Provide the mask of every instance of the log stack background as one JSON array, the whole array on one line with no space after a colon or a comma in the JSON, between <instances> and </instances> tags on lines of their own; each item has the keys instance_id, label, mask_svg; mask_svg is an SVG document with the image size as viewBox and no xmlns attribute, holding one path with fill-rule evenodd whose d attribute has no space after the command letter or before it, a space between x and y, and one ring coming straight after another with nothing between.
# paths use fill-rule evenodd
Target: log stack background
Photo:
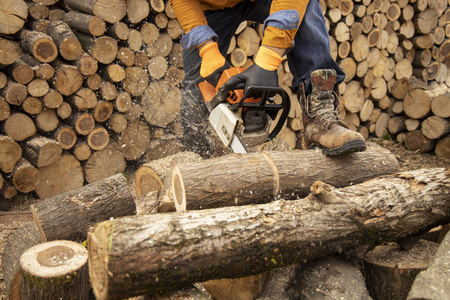
<instances>
[{"instance_id":1,"label":"log stack background","mask_svg":"<svg viewBox=\"0 0 450 300\"><path fill-rule=\"evenodd\" d=\"M176 136L180 134L179 116L181 80L184 76L180 40L182 31L170 6L163 0L94 0L83 2L72 0L0 0L0 6L6 8L0 14L0 197L12 200L19 193L34 193L42 200L125 171L127 167L161 158L181 151ZM425 152L433 151L439 156L448 158L450 154L450 94L450 55L450 0L374 0L329 0L320 2L329 28L332 54L347 75L346 81L338 86L341 97L341 116L349 127L359 131L366 137L391 138L405 143L407 149ZM261 25L245 22L238 27L228 52L232 65L249 67L261 41ZM296 147L298 135L302 130L301 111L295 95L291 94L292 108L287 124L280 135L291 147ZM279 68L279 83L288 91L292 78L285 60Z\"/></svg>"}]
</instances>

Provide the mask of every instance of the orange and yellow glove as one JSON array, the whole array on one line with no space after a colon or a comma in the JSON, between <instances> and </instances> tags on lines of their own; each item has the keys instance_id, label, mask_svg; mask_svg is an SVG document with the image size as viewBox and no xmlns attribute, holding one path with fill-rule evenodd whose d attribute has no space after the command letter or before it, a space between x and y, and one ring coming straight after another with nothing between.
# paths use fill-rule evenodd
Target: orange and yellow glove
<instances>
[{"instance_id":1,"label":"orange and yellow glove","mask_svg":"<svg viewBox=\"0 0 450 300\"><path fill-rule=\"evenodd\" d=\"M199 54L202 59L200 70L200 75L208 82L215 86L219 80L220 77L223 71L229 67L226 60L220 52L218 46L217 42L211 42L204 45L199 48Z\"/></svg>"}]
</instances>

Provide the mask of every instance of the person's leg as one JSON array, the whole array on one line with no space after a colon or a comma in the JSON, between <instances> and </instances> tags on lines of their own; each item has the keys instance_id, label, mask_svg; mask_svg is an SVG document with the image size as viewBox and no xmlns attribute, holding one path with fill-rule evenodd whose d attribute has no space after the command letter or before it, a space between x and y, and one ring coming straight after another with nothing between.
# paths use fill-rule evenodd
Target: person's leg
<instances>
[{"instance_id":1,"label":"person's leg","mask_svg":"<svg viewBox=\"0 0 450 300\"><path fill-rule=\"evenodd\" d=\"M295 38L295 45L288 55L288 60L291 72L294 76L293 88L297 93L302 107L304 128L302 142L304 149L316 145L323 147L325 155L343 155L351 152L364 150L366 146L362 135L349 129L339 118L339 98L334 86L345 79L345 74L331 56L330 52L328 32L318 0L310 0L303 19Z\"/></svg>"}]
</instances>

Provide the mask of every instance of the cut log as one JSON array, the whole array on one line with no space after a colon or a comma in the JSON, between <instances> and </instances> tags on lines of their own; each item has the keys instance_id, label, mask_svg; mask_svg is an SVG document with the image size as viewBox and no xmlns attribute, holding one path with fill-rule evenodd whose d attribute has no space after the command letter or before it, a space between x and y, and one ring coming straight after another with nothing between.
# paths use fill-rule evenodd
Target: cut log
<instances>
[{"instance_id":1,"label":"cut log","mask_svg":"<svg viewBox=\"0 0 450 300\"><path fill-rule=\"evenodd\" d=\"M181 93L179 89L164 81L154 81L147 88L142 96L141 101L145 120L151 125L164 127L171 123L179 113L181 102Z\"/></svg>"},{"instance_id":2,"label":"cut log","mask_svg":"<svg viewBox=\"0 0 450 300\"><path fill-rule=\"evenodd\" d=\"M0 33L9 35L10 34L14 34L18 32L18 31L22 29L28 16L28 7L26 3L22 0L0 0L0 6L2 9L0 12Z\"/></svg>"},{"instance_id":3,"label":"cut log","mask_svg":"<svg viewBox=\"0 0 450 300\"><path fill-rule=\"evenodd\" d=\"M32 119L28 116L22 113L13 113L4 123L4 132L10 137L16 141L23 141L33 136L36 132L36 128L35 124Z\"/></svg>"},{"instance_id":4,"label":"cut log","mask_svg":"<svg viewBox=\"0 0 450 300\"><path fill-rule=\"evenodd\" d=\"M277 197L295 198L304 196L308 193L310 185L318 179L340 187L378 176L398 171L398 164L394 156L387 150L378 147L371 148L366 151L337 159L329 159L322 154L312 150L299 151L258 153L245 155L229 155L213 159L190 163L179 164L173 168L171 185L175 204L178 211L182 211L194 209L262 203L270 201ZM361 173L356 174L353 165L359 165ZM248 179L243 182L242 173Z\"/></svg>"},{"instance_id":5,"label":"cut log","mask_svg":"<svg viewBox=\"0 0 450 300\"><path fill-rule=\"evenodd\" d=\"M94 110L94 114L93 115L96 122L102 123L107 121L112 114L114 110L114 106L109 102L103 101L98 103Z\"/></svg>"},{"instance_id":6,"label":"cut log","mask_svg":"<svg viewBox=\"0 0 450 300\"><path fill-rule=\"evenodd\" d=\"M35 115L39 114L42 110L43 108L43 104L38 98L32 97L27 97L23 103L22 104L22 109L27 113L31 115Z\"/></svg>"},{"instance_id":7,"label":"cut log","mask_svg":"<svg viewBox=\"0 0 450 300\"><path fill-rule=\"evenodd\" d=\"M21 158L17 163L13 171L12 175L13 183L16 188L19 192L26 193L33 191L36 187L39 181L39 173L37 169L30 162L23 158Z\"/></svg>"},{"instance_id":8,"label":"cut log","mask_svg":"<svg viewBox=\"0 0 450 300\"><path fill-rule=\"evenodd\" d=\"M78 11L72 10L65 14L63 20L72 28L80 32L86 33L95 36L101 36L105 33L106 29L106 24L104 20L98 17L88 14L82 13Z\"/></svg>"},{"instance_id":9,"label":"cut log","mask_svg":"<svg viewBox=\"0 0 450 300\"><path fill-rule=\"evenodd\" d=\"M63 102L57 109L57 115L63 120L67 119L72 113L72 108L68 102Z\"/></svg>"},{"instance_id":10,"label":"cut log","mask_svg":"<svg viewBox=\"0 0 450 300\"><path fill-rule=\"evenodd\" d=\"M11 81L8 81L8 82L5 87L1 92L1 93L4 97L4 98L9 104L18 106L21 105L28 95L28 91L26 86L22 84Z\"/></svg>"},{"instance_id":11,"label":"cut log","mask_svg":"<svg viewBox=\"0 0 450 300\"><path fill-rule=\"evenodd\" d=\"M36 116L35 123L36 121L36 126L40 131L45 132L51 132L58 128L59 122L58 118L54 109L44 109Z\"/></svg>"},{"instance_id":12,"label":"cut log","mask_svg":"<svg viewBox=\"0 0 450 300\"><path fill-rule=\"evenodd\" d=\"M74 157L64 153L58 160L58 161L50 165L40 168L39 167L40 180L35 190L36 194L42 199L49 198L64 192L82 187L84 182L83 173L79 161Z\"/></svg>"},{"instance_id":13,"label":"cut log","mask_svg":"<svg viewBox=\"0 0 450 300\"><path fill-rule=\"evenodd\" d=\"M30 205L33 214L33 218L40 231L42 237L46 241L65 239L75 241L82 241L86 239L88 229L97 223L112 218L135 214L136 209L134 201L126 179L122 174L115 174L93 183L84 186L77 189L65 192L43 201Z\"/></svg>"},{"instance_id":14,"label":"cut log","mask_svg":"<svg viewBox=\"0 0 450 300\"><path fill-rule=\"evenodd\" d=\"M235 48L231 53L230 56L231 64L235 67L242 67L247 61L247 56L244 50L243 50L239 48Z\"/></svg>"},{"instance_id":15,"label":"cut log","mask_svg":"<svg viewBox=\"0 0 450 300\"><path fill-rule=\"evenodd\" d=\"M76 111L78 112L73 113L67 121L67 122L78 134L83 135L88 135L94 129L95 125L95 121L93 116L89 113L82 113L84 112Z\"/></svg>"},{"instance_id":16,"label":"cut log","mask_svg":"<svg viewBox=\"0 0 450 300\"><path fill-rule=\"evenodd\" d=\"M144 164L137 169L134 179L137 197L141 197L150 192L154 191L158 191L162 189L163 184L170 175L171 169L176 165L180 163L190 162L197 161L201 160L201 156L195 153L191 152L184 152L172 155Z\"/></svg>"},{"instance_id":17,"label":"cut log","mask_svg":"<svg viewBox=\"0 0 450 300\"><path fill-rule=\"evenodd\" d=\"M347 84L347 87L344 93L341 98L347 111L351 112L352 113L357 113L361 110L364 103L364 90L359 81L353 80Z\"/></svg>"},{"instance_id":18,"label":"cut log","mask_svg":"<svg viewBox=\"0 0 450 300\"><path fill-rule=\"evenodd\" d=\"M430 98L426 92L422 89L412 89L406 96L403 102L404 110L406 115L412 118L419 119L424 117L428 115L431 109L431 102Z\"/></svg>"},{"instance_id":19,"label":"cut log","mask_svg":"<svg viewBox=\"0 0 450 300\"><path fill-rule=\"evenodd\" d=\"M56 45L50 36L44 33L36 31L32 31L24 30L21 34L21 47L34 56L37 60L41 62L48 63L54 61L58 55L58 50Z\"/></svg>"},{"instance_id":20,"label":"cut log","mask_svg":"<svg viewBox=\"0 0 450 300\"><path fill-rule=\"evenodd\" d=\"M448 120L437 116L431 116L427 118L422 122L422 131L423 135L429 139L433 140L434 139L438 139L446 135L450 132L450 125Z\"/></svg>"},{"instance_id":21,"label":"cut log","mask_svg":"<svg viewBox=\"0 0 450 300\"><path fill-rule=\"evenodd\" d=\"M256 275L239 278L231 279L217 279L204 282L202 284L205 290L215 299L258 299L258 297L261 293L264 283L267 274L260 274Z\"/></svg>"},{"instance_id":22,"label":"cut log","mask_svg":"<svg viewBox=\"0 0 450 300\"><path fill-rule=\"evenodd\" d=\"M2 270L7 293L10 299L21 299L20 293L21 279L22 279L19 272L19 261L22 254L28 249L43 242L43 240L36 225L32 222L27 222L15 231L8 240L5 246L2 256Z\"/></svg>"},{"instance_id":23,"label":"cut log","mask_svg":"<svg viewBox=\"0 0 450 300\"><path fill-rule=\"evenodd\" d=\"M49 89L48 94L47 92L43 98L42 97L42 102L45 106L46 107L50 109L55 109L62 105L64 99L61 94L57 91L52 89Z\"/></svg>"},{"instance_id":24,"label":"cut log","mask_svg":"<svg viewBox=\"0 0 450 300\"><path fill-rule=\"evenodd\" d=\"M82 88L78 90L68 98L68 102L76 109L81 111L85 111L96 107L98 100L96 95L91 89L87 88Z\"/></svg>"},{"instance_id":25,"label":"cut log","mask_svg":"<svg viewBox=\"0 0 450 300\"><path fill-rule=\"evenodd\" d=\"M166 58L161 55L157 55L149 60L148 63L147 67L149 74L152 78L157 80L162 78L165 74L168 68L168 63L166 59Z\"/></svg>"},{"instance_id":26,"label":"cut log","mask_svg":"<svg viewBox=\"0 0 450 300\"><path fill-rule=\"evenodd\" d=\"M442 118L446 118L450 117L450 94L445 94L447 95L443 95L435 97L431 102L431 109L434 115L435 115Z\"/></svg>"},{"instance_id":27,"label":"cut log","mask_svg":"<svg viewBox=\"0 0 450 300\"><path fill-rule=\"evenodd\" d=\"M76 66L69 65L63 64L56 69L55 74L53 78L53 84L56 89L60 93L65 96L69 96L73 94L79 90L83 83L83 77L79 70L78 70Z\"/></svg>"},{"instance_id":28,"label":"cut log","mask_svg":"<svg viewBox=\"0 0 450 300\"><path fill-rule=\"evenodd\" d=\"M149 77L145 70L141 68L134 67L130 67L126 69L126 77L123 82L123 86L125 90L132 96L141 96L147 88L149 83Z\"/></svg>"},{"instance_id":29,"label":"cut log","mask_svg":"<svg viewBox=\"0 0 450 300\"><path fill-rule=\"evenodd\" d=\"M405 124L406 128L408 131L412 131L417 130L420 126L420 121L416 119L407 119L406 121L405 119Z\"/></svg>"},{"instance_id":30,"label":"cut log","mask_svg":"<svg viewBox=\"0 0 450 300\"><path fill-rule=\"evenodd\" d=\"M247 27L238 35L237 40L237 46L244 51L247 55L247 56L251 56L255 54L258 50L260 45L261 40L259 36L256 31L252 28L251 27Z\"/></svg>"},{"instance_id":31,"label":"cut log","mask_svg":"<svg viewBox=\"0 0 450 300\"><path fill-rule=\"evenodd\" d=\"M129 124L126 129L120 137L118 141L120 151L123 153L124 157L128 160L137 160L145 153L149 146L150 138L150 129L148 125L141 121L137 120Z\"/></svg>"},{"instance_id":32,"label":"cut log","mask_svg":"<svg viewBox=\"0 0 450 300\"><path fill-rule=\"evenodd\" d=\"M414 279L419 272L426 269L428 265L428 261L435 253L438 247L437 243L424 240L419 240L410 250L403 250L398 244L394 243L379 246L367 253L364 259L364 269L367 287L371 296L375 299L385 300L390 299L406 299Z\"/></svg>"},{"instance_id":33,"label":"cut log","mask_svg":"<svg viewBox=\"0 0 450 300\"><path fill-rule=\"evenodd\" d=\"M450 245L450 234L446 234L445 237L439 246L436 252L429 262L426 270L420 272L415 278L406 299L444 299L449 292L449 271L447 267L449 263L448 253Z\"/></svg>"},{"instance_id":34,"label":"cut log","mask_svg":"<svg viewBox=\"0 0 450 300\"><path fill-rule=\"evenodd\" d=\"M126 167L126 162L123 155L120 151L115 149L106 148L99 151L94 152L89 158L86 163L84 167L85 176L88 183L92 183L114 175L115 174L124 172Z\"/></svg>"},{"instance_id":35,"label":"cut log","mask_svg":"<svg viewBox=\"0 0 450 300\"><path fill-rule=\"evenodd\" d=\"M441 138L437 143L435 148L435 152L438 157L445 158L450 158L450 137L443 137L445 138Z\"/></svg>"},{"instance_id":36,"label":"cut log","mask_svg":"<svg viewBox=\"0 0 450 300\"><path fill-rule=\"evenodd\" d=\"M73 149L72 152L75 157L80 161L88 160L92 153L91 149L87 143L85 142L77 142L75 146L71 149Z\"/></svg>"},{"instance_id":37,"label":"cut log","mask_svg":"<svg viewBox=\"0 0 450 300\"><path fill-rule=\"evenodd\" d=\"M37 78L33 80L27 85L28 94L34 97L42 97L46 95L49 91L49 86L46 80L38 78Z\"/></svg>"},{"instance_id":38,"label":"cut log","mask_svg":"<svg viewBox=\"0 0 450 300\"><path fill-rule=\"evenodd\" d=\"M7 39L1 38L0 39L0 68L13 64L19 57L20 51L19 46L15 43Z\"/></svg>"},{"instance_id":39,"label":"cut log","mask_svg":"<svg viewBox=\"0 0 450 300\"><path fill-rule=\"evenodd\" d=\"M0 135L0 168L3 172L7 173L11 173L14 169L15 165L22 156L22 149L20 145L10 137L4 135Z\"/></svg>"},{"instance_id":40,"label":"cut log","mask_svg":"<svg viewBox=\"0 0 450 300\"><path fill-rule=\"evenodd\" d=\"M150 0L151 7L154 11L159 12L163 12L165 10L165 6L164 1L160 0Z\"/></svg>"},{"instance_id":41,"label":"cut log","mask_svg":"<svg viewBox=\"0 0 450 300\"><path fill-rule=\"evenodd\" d=\"M94 37L79 33L78 32L77 36L80 41L82 45L84 50L99 62L103 64L108 64L112 63L117 56L118 50L118 42L113 38L104 35L96 39Z\"/></svg>"},{"instance_id":42,"label":"cut log","mask_svg":"<svg viewBox=\"0 0 450 300\"><path fill-rule=\"evenodd\" d=\"M96 151L104 149L108 144L110 138L107 129L101 126L97 126L88 134L87 138L87 142L91 149L95 150Z\"/></svg>"},{"instance_id":43,"label":"cut log","mask_svg":"<svg viewBox=\"0 0 450 300\"><path fill-rule=\"evenodd\" d=\"M23 61L19 58L11 65L10 69L10 73L13 79L17 82L21 84L27 84L33 79L35 75L34 71L31 66Z\"/></svg>"},{"instance_id":44,"label":"cut log","mask_svg":"<svg viewBox=\"0 0 450 300\"><path fill-rule=\"evenodd\" d=\"M103 100L111 101L117 98L118 94L118 91L116 87L112 82L106 81L105 83L104 81L100 89L101 97Z\"/></svg>"},{"instance_id":45,"label":"cut log","mask_svg":"<svg viewBox=\"0 0 450 300\"><path fill-rule=\"evenodd\" d=\"M146 0L126 0L127 15L128 19L132 24L136 24L140 22L146 18L149 15L150 11L150 6L148 1Z\"/></svg>"},{"instance_id":46,"label":"cut log","mask_svg":"<svg viewBox=\"0 0 450 300\"><path fill-rule=\"evenodd\" d=\"M398 133L406 131L406 124L405 126L406 117L404 116L399 116L391 118L390 118L387 125L389 133L394 134L398 134Z\"/></svg>"},{"instance_id":47,"label":"cut log","mask_svg":"<svg viewBox=\"0 0 450 300\"><path fill-rule=\"evenodd\" d=\"M126 4L126 0L89 0L85 1L71 0L64 1L70 8L84 12L101 18L107 22L113 24L122 20L126 15L127 11Z\"/></svg>"},{"instance_id":48,"label":"cut log","mask_svg":"<svg viewBox=\"0 0 450 300\"><path fill-rule=\"evenodd\" d=\"M9 105L1 95L0 98L0 121L4 121L5 120L10 116L11 112L10 106ZM28 112L25 108L24 110L27 112ZM39 103L41 103L38 99Z\"/></svg>"},{"instance_id":49,"label":"cut log","mask_svg":"<svg viewBox=\"0 0 450 300\"><path fill-rule=\"evenodd\" d=\"M39 168L55 163L59 159L62 154L62 148L56 140L52 139L42 136L38 136L26 141L24 149L24 156L35 166Z\"/></svg>"},{"instance_id":50,"label":"cut log","mask_svg":"<svg viewBox=\"0 0 450 300\"><path fill-rule=\"evenodd\" d=\"M77 138L77 137L76 133L72 127L62 125L53 132L54 139L56 139L62 148L66 150L70 149L75 145Z\"/></svg>"},{"instance_id":51,"label":"cut log","mask_svg":"<svg viewBox=\"0 0 450 300\"><path fill-rule=\"evenodd\" d=\"M159 13L155 16L154 21L154 22L158 28L163 29L165 29L166 28L168 23L168 19L166 15L163 13Z\"/></svg>"},{"instance_id":52,"label":"cut log","mask_svg":"<svg viewBox=\"0 0 450 300\"><path fill-rule=\"evenodd\" d=\"M174 289L193 282L203 282L211 279L240 277L263 273L268 270L317 257L345 251L356 244L379 243L387 239L396 239L427 230L449 221L450 206L448 200L450 179L443 168L418 170L371 180L364 183L336 190L325 184L317 184L312 195L305 199L293 201L277 201L263 205L194 211L178 214L156 214L145 216L132 216L106 221L96 225L93 231L88 234L89 264L91 282L96 299L120 299L142 294ZM333 224L332 230L322 224ZM132 272L133 280L128 279ZM166 242L170 235L170 243Z\"/></svg>"},{"instance_id":53,"label":"cut log","mask_svg":"<svg viewBox=\"0 0 450 300\"><path fill-rule=\"evenodd\" d=\"M22 275L21 295L23 300L40 299L80 299L85 300L89 299L89 293L90 289L88 267L88 256L87 249L82 245L75 242L62 240L38 244L25 251L20 258L20 268Z\"/></svg>"},{"instance_id":54,"label":"cut log","mask_svg":"<svg viewBox=\"0 0 450 300\"><path fill-rule=\"evenodd\" d=\"M405 139L405 145L407 149L413 151L417 151L421 153L425 153L430 151L434 149L436 142L437 141L431 140L429 139L424 136L421 130L414 130L416 131L411 131L406 134Z\"/></svg>"},{"instance_id":55,"label":"cut log","mask_svg":"<svg viewBox=\"0 0 450 300\"><path fill-rule=\"evenodd\" d=\"M72 31L71 27L66 23L62 21L52 21L47 28L47 33L52 39L58 47L59 53L64 59L71 61L75 60L83 54L83 50L81 45L76 36Z\"/></svg>"},{"instance_id":56,"label":"cut log","mask_svg":"<svg viewBox=\"0 0 450 300\"><path fill-rule=\"evenodd\" d=\"M114 132L119 133L121 133L125 131L128 125L127 119L124 114L118 113L113 113L109 119L108 120L107 124L108 128Z\"/></svg>"}]
</instances>

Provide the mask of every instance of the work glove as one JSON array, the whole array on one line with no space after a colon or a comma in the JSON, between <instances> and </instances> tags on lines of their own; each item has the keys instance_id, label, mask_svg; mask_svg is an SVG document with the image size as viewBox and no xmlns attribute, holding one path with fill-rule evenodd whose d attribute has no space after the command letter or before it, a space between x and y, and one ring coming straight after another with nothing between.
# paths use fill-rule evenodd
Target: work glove
<instances>
[{"instance_id":1,"label":"work glove","mask_svg":"<svg viewBox=\"0 0 450 300\"><path fill-rule=\"evenodd\" d=\"M278 87L278 76L277 71L279 66L282 61L282 57L272 50L266 47L261 46L255 58L255 63L243 72L233 76L224 84L224 90L228 92L241 87L243 84L245 87L250 86ZM247 95L250 97L258 97L258 95Z\"/></svg>"},{"instance_id":2,"label":"work glove","mask_svg":"<svg viewBox=\"0 0 450 300\"><path fill-rule=\"evenodd\" d=\"M209 83L215 87L217 84L223 71L229 68L229 65L226 60L220 52L218 46L217 42L213 42L204 46L199 50L199 54L202 59L200 70L200 75Z\"/></svg>"}]
</instances>

